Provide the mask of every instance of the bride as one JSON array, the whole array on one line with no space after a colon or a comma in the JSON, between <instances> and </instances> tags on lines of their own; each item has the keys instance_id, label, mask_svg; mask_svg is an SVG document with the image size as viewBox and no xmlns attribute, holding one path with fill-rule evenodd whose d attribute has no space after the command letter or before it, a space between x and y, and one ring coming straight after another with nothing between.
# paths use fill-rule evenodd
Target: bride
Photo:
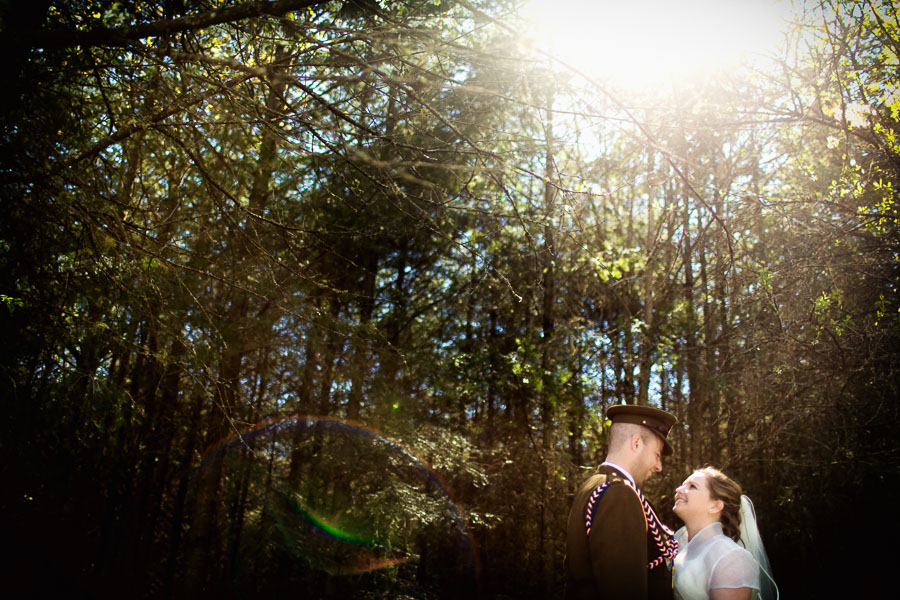
<instances>
[{"instance_id":1,"label":"bride","mask_svg":"<svg viewBox=\"0 0 900 600\"><path fill-rule=\"evenodd\" d=\"M770 575L771 570L758 532L752 504L739 485L716 469L707 467L694 472L676 489L674 511L686 525L675 533L680 548L674 562L674 577L675 597L684 600L747 600L758 597L768 600L777 598L778 594ZM761 571L766 580L761 586Z\"/></svg>"}]
</instances>

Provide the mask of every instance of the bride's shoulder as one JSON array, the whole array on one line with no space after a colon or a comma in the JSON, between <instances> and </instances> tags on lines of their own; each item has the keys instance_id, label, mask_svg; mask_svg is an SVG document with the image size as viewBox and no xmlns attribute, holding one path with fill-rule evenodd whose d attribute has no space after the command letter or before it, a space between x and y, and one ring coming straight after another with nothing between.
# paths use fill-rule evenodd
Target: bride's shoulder
<instances>
[{"instance_id":1,"label":"bride's shoulder","mask_svg":"<svg viewBox=\"0 0 900 600\"><path fill-rule=\"evenodd\" d=\"M754 560L751 553L744 548L744 546L725 535L716 535L709 545L709 553L716 557L716 562L726 557L728 558L729 562L744 562L748 561L753 562Z\"/></svg>"},{"instance_id":2,"label":"bride's shoulder","mask_svg":"<svg viewBox=\"0 0 900 600\"><path fill-rule=\"evenodd\" d=\"M739 543L723 535L723 539L717 541L717 562L721 566L727 565L732 569L737 569L743 571L753 571L758 566L752 554Z\"/></svg>"},{"instance_id":3,"label":"bride's shoulder","mask_svg":"<svg viewBox=\"0 0 900 600\"><path fill-rule=\"evenodd\" d=\"M716 559L709 582L709 589L748 587L759 590L759 572L757 563L746 549L729 539L734 544L728 546L729 549L716 555ZM720 547L725 549L725 544Z\"/></svg>"},{"instance_id":4,"label":"bride's shoulder","mask_svg":"<svg viewBox=\"0 0 900 600\"><path fill-rule=\"evenodd\" d=\"M720 555L729 554L745 555L752 559L752 556L743 545L729 537L724 535L719 535L716 539L717 548Z\"/></svg>"}]
</instances>

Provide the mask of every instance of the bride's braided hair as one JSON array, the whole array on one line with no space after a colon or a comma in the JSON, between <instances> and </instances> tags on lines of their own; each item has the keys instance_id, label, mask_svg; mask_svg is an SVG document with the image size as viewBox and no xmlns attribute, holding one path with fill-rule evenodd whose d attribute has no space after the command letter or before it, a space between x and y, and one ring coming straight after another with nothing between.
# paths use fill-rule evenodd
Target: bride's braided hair
<instances>
[{"instance_id":1,"label":"bride's braided hair","mask_svg":"<svg viewBox=\"0 0 900 600\"><path fill-rule=\"evenodd\" d=\"M720 518L724 534L737 542L740 536L740 509L742 490L741 486L714 467L708 466L698 471L706 476L710 492L710 497L714 500L721 500L724 505Z\"/></svg>"}]
</instances>

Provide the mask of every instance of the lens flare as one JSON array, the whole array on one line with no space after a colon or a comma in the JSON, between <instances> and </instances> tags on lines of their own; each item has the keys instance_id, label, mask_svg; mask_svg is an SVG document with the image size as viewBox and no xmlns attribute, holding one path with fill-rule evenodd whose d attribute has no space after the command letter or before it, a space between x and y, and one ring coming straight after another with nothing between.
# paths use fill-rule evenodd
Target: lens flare
<instances>
[{"instance_id":1,"label":"lens flare","mask_svg":"<svg viewBox=\"0 0 900 600\"><path fill-rule=\"evenodd\" d=\"M248 594L263 589L256 579L272 570L274 560L292 581L309 583L316 579L315 572L336 576L359 576L414 563L413 578L431 570L432 579L444 577L475 582L477 574L474 546L465 520L448 487L432 469L404 445L365 425L332 417L300 416L260 423L214 445L194 467L193 474L198 481L204 470L221 469L220 511L224 516L222 538L231 578Z\"/></svg>"}]
</instances>

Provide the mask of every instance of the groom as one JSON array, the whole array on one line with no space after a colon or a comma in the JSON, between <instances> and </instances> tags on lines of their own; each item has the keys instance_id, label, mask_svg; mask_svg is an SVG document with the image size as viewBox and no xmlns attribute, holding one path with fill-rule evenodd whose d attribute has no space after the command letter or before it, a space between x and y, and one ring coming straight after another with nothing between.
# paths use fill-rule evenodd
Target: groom
<instances>
[{"instance_id":1,"label":"groom","mask_svg":"<svg viewBox=\"0 0 900 600\"><path fill-rule=\"evenodd\" d=\"M661 455L672 455L673 450L665 438L676 419L671 413L645 406L618 405L608 408L607 417L612 423L609 434L609 449L606 459L595 474L577 492L568 518L566 563L567 575L566 599L672 599L671 574L664 560L658 560L661 550L651 533L637 488L654 473L662 470ZM590 499L595 490L605 483L610 483L595 502L589 535L586 530L586 516Z\"/></svg>"}]
</instances>

